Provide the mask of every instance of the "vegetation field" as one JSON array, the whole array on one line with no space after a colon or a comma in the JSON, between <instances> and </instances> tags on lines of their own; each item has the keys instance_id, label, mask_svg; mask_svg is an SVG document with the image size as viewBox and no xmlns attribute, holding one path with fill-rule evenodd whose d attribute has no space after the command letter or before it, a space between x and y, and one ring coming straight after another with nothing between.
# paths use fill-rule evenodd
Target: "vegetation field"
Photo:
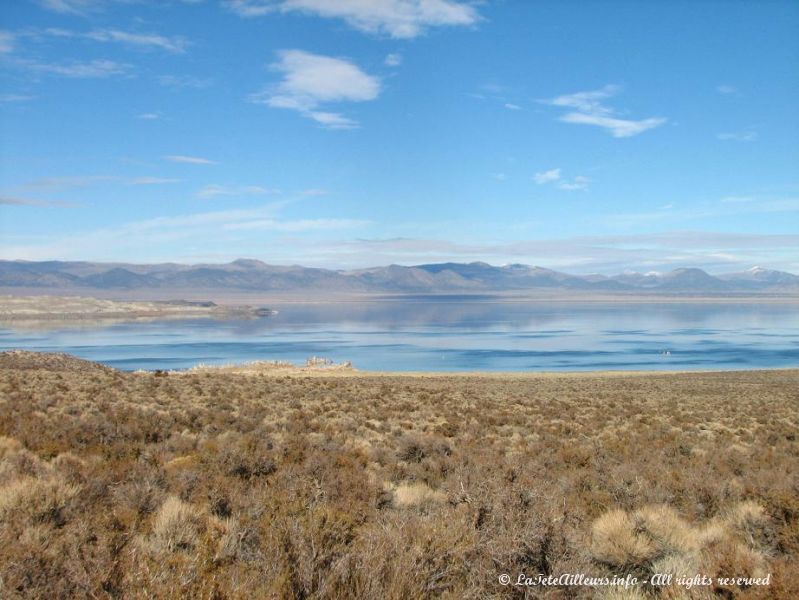
<instances>
[{"instance_id":1,"label":"vegetation field","mask_svg":"<svg viewBox=\"0 0 799 600\"><path fill-rule=\"evenodd\" d=\"M123 373L65 356L0 353L0 598L312 598L413 599L436 598L799 598L799 370L678 374L619 374L415 375L359 373L351 370L213 369L176 373ZM519 585L565 574L638 579L634 586ZM645 583L657 572L675 575L670 586ZM683 578L706 576L712 583L688 586Z\"/></svg>"}]
</instances>

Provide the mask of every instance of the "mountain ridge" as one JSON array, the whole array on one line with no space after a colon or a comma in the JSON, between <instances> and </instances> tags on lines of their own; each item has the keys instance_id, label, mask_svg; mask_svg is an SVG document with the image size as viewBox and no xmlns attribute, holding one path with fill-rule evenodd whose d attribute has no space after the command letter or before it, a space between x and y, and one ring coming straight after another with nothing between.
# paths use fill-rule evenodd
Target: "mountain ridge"
<instances>
[{"instance_id":1,"label":"mountain ridge","mask_svg":"<svg viewBox=\"0 0 799 600\"><path fill-rule=\"evenodd\" d=\"M294 265L271 265L256 259L241 258L228 263L216 264L209 263L191 264L167 263L146 264L76 261L0 261L0 287L9 288L23 287L65 291L72 289L125 290L160 289L217 289L266 292L313 291L406 293L478 292L503 292L531 290L564 290L630 293L639 292L673 294L744 292L799 293L799 276L788 272L756 267L740 272L713 275L694 267L680 268L664 273L623 272L617 275L575 275L542 267L517 264L495 266L482 262L461 263L449 262L405 266L396 264L360 269L327 269Z\"/></svg>"}]
</instances>

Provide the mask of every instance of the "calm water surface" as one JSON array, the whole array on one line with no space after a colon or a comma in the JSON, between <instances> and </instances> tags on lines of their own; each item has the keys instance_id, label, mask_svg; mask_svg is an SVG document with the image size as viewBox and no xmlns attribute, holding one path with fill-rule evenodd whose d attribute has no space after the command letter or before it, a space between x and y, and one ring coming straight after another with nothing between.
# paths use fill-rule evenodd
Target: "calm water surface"
<instances>
[{"instance_id":1,"label":"calm water surface","mask_svg":"<svg viewBox=\"0 0 799 600\"><path fill-rule=\"evenodd\" d=\"M0 349L17 348L42 351L62 351L124 369L188 368L199 363L218 364L276 358L300 363L314 354L337 361L351 360L356 367L364 370L433 371L488 370L511 371L536 370L660 370L737 369L799 366L799 309L790 305L735 305L687 304L583 305L413 299L402 301L317 305L274 305L280 314L256 320L174 320L77 326L52 326L48 329L0 325Z\"/></svg>"}]
</instances>

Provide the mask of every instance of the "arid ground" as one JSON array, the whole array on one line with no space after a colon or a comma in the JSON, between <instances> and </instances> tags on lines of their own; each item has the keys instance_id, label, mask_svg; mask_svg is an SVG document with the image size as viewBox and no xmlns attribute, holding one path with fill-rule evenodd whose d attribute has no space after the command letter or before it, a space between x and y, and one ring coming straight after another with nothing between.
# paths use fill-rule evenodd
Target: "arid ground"
<instances>
[{"instance_id":1,"label":"arid ground","mask_svg":"<svg viewBox=\"0 0 799 600\"><path fill-rule=\"evenodd\" d=\"M183 373L124 373L61 355L2 353L0 367L0 598L362 598L366 599L477 598L799 598L799 370L712 373L628 374L403 375L361 373L347 369L201 369ZM520 576L650 577L656 573L709 577L711 584L617 587L514 585ZM718 577L768 578L768 585L722 580Z\"/></svg>"}]
</instances>

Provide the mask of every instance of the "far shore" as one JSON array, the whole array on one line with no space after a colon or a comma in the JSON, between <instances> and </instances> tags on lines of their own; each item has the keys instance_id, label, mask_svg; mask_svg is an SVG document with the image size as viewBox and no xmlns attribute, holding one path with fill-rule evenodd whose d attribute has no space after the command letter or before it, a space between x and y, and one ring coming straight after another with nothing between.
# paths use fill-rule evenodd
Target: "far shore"
<instances>
[{"instance_id":1,"label":"far shore","mask_svg":"<svg viewBox=\"0 0 799 600\"><path fill-rule=\"evenodd\" d=\"M745 304L790 305L799 304L799 293L774 294L770 293L699 295L651 293L599 293L576 290L545 290L471 293L450 292L446 293L352 293L320 290L302 292L222 290L218 289L157 289L103 290L91 288L78 288L66 290L53 290L44 288L0 287L0 309L6 298L29 297L72 298L76 297L130 303L153 303L173 301L179 299L195 302L210 301L228 310L240 307L292 305L311 305L403 302L506 303L631 304L711 304L728 305ZM50 314L59 315L58 311L54 310Z\"/></svg>"},{"instance_id":2,"label":"far shore","mask_svg":"<svg viewBox=\"0 0 799 600\"><path fill-rule=\"evenodd\" d=\"M273 311L248 305L220 305L212 301L188 299L170 300L129 300L125 301L76 296L30 295L31 296L0 295L0 322L75 321L156 319L185 318L242 318L267 316Z\"/></svg>"}]
</instances>

